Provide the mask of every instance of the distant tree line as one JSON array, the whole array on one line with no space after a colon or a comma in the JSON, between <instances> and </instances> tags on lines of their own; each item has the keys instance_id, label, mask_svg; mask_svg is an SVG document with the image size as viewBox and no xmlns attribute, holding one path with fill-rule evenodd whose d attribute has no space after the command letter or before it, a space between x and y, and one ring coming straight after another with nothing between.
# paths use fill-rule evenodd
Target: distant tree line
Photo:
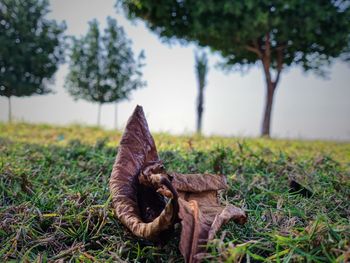
<instances>
[{"instance_id":1,"label":"distant tree line","mask_svg":"<svg viewBox=\"0 0 350 263\"><path fill-rule=\"evenodd\" d=\"M144 86L145 82L141 80L142 74L141 69L143 65L144 54L142 51L136 59L131 48L131 42L127 37L122 27L118 26L116 20L111 18L107 18L107 26L102 35L96 20L90 21L88 33L80 38L69 38L63 34L66 28L65 23L59 24L55 20L50 20L45 17L49 11L49 4L47 0L30 0L26 1L2 0L0 4L0 95L7 97L9 102L8 119L10 123L12 118L11 109L11 97L18 97L47 94L52 92L49 84L53 82L53 75L57 71L59 64L64 62L65 51L69 46L69 73L66 79L66 90L76 99L82 99L99 104L98 119L100 125L100 108L103 103L116 103L128 98L131 91ZM68 39L72 39L70 45Z\"/></svg>"},{"instance_id":2,"label":"distant tree line","mask_svg":"<svg viewBox=\"0 0 350 263\"><path fill-rule=\"evenodd\" d=\"M348 1L335 0L311 1L296 0L258 1L249 0L245 1L187 1L117 0L116 8L122 7L130 19L140 18L144 20L149 28L166 41L177 39L182 43L195 43L200 47L208 47L213 51L219 52L223 58L222 67L226 69L245 68L260 65L265 77L266 95L261 134L270 137L272 112L275 95L283 71L290 66L299 66L305 71L311 71L323 77L326 73L326 67L339 57L349 62L350 52L350 5ZM25 1L4 0L0 1L0 95L9 98L9 121L11 121L11 97L17 97L48 94L52 91L49 86L60 63L64 63L65 51L69 46L69 72L66 78L65 88L76 99L82 99L99 104L98 123L100 123L100 106L105 103L117 103L129 97L132 91L146 85L142 79L143 51L136 57L131 48L131 42L115 19L107 18L107 26L101 34L97 20L90 21L87 34L78 38L63 35L66 28L64 23L59 24L55 21L46 18L49 8L48 0L29 0ZM200 51L195 54L195 69L198 85L196 132L201 133L204 108L204 93L209 66L207 54Z\"/></svg>"},{"instance_id":3,"label":"distant tree line","mask_svg":"<svg viewBox=\"0 0 350 263\"><path fill-rule=\"evenodd\" d=\"M66 79L66 88L71 95L76 99L82 99L99 104L98 117L97 124L100 125L101 105L105 103L115 103L127 99L131 91L142 87L146 84L141 78L142 74L141 70L144 57L143 50L139 55L137 61L134 57L133 51L130 46L132 41L128 40L122 27L118 26L116 20L109 17L107 19L107 26L104 31L104 35L101 35L97 20L94 20L89 23L89 29L87 34L79 39L73 37L72 51L70 57L69 73Z\"/></svg>"}]
</instances>

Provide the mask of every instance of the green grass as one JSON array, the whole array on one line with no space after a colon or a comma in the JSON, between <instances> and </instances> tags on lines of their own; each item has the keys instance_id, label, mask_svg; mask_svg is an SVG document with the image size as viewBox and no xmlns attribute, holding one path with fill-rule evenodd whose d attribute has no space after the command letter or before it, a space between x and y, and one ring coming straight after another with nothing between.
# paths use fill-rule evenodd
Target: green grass
<instances>
[{"instance_id":1,"label":"green grass","mask_svg":"<svg viewBox=\"0 0 350 263\"><path fill-rule=\"evenodd\" d=\"M155 138L159 152L168 170L180 172L226 173L230 189L221 195L221 200L243 207L250 218L246 226L238 226L229 222L209 245L207 261L294 262L345 262L350 256L350 143L292 141L282 140L224 138L214 137L207 138L186 136L176 137L165 134L155 134ZM80 126L60 127L44 125L14 124L10 125L0 124L0 261L32 261L43 262L59 260L85 262L113 262L117 261L146 262L182 262L178 247L178 238L176 234L162 249L144 240L135 239L115 218L110 202L108 182L121 133ZM292 178L314 193L310 198L297 193L290 193L289 182Z\"/></svg>"}]
</instances>

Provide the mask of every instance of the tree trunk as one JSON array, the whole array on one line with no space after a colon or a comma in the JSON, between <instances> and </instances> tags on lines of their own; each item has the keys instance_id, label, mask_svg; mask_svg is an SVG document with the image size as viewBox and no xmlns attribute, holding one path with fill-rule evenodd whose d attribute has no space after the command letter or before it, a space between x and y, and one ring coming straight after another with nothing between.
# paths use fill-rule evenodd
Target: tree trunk
<instances>
[{"instance_id":1,"label":"tree trunk","mask_svg":"<svg viewBox=\"0 0 350 263\"><path fill-rule=\"evenodd\" d=\"M11 96L9 96L8 99L8 122L11 123L12 123L12 111L11 100Z\"/></svg>"},{"instance_id":2,"label":"tree trunk","mask_svg":"<svg viewBox=\"0 0 350 263\"><path fill-rule=\"evenodd\" d=\"M272 109L273 105L273 101L275 90L275 84L271 82L267 83L266 82L267 88L266 93L266 97L265 106L264 115L262 127L262 136L266 137L270 137L271 117Z\"/></svg>"},{"instance_id":3,"label":"tree trunk","mask_svg":"<svg viewBox=\"0 0 350 263\"><path fill-rule=\"evenodd\" d=\"M101 108L102 104L100 103L99 102L98 109L97 124L99 126L100 126L101 112Z\"/></svg>"},{"instance_id":4,"label":"tree trunk","mask_svg":"<svg viewBox=\"0 0 350 263\"><path fill-rule=\"evenodd\" d=\"M118 117L117 112L118 114L117 107L117 103L115 103L115 116L114 123L115 129L118 129L118 122L117 115Z\"/></svg>"},{"instance_id":5,"label":"tree trunk","mask_svg":"<svg viewBox=\"0 0 350 263\"><path fill-rule=\"evenodd\" d=\"M201 134L202 130L202 118L203 110L204 98L203 93L204 87L199 87L199 92L197 102L197 125L196 130L198 134Z\"/></svg>"},{"instance_id":6,"label":"tree trunk","mask_svg":"<svg viewBox=\"0 0 350 263\"><path fill-rule=\"evenodd\" d=\"M283 49L279 48L277 51L277 64L276 75L274 79L272 78L271 73L271 62L270 37L269 32L266 36L265 45L265 49L264 53L261 57L261 59L265 76L266 84L266 98L264 115L262 127L262 137L270 137L271 118L273 103L274 95L277 85L279 81L281 72L283 67Z\"/></svg>"},{"instance_id":7,"label":"tree trunk","mask_svg":"<svg viewBox=\"0 0 350 263\"><path fill-rule=\"evenodd\" d=\"M262 136L270 137L271 118L273 103L274 95L275 91L280 79L280 75L283 68L284 50L286 47L286 43L280 43L275 49L276 69L275 67L276 73L274 80L271 75L271 45L270 32L265 33L265 39L261 39L254 42L252 46L247 46L246 49L256 54L262 63L264 73L266 82L266 99L265 104L264 115L262 125Z\"/></svg>"}]
</instances>

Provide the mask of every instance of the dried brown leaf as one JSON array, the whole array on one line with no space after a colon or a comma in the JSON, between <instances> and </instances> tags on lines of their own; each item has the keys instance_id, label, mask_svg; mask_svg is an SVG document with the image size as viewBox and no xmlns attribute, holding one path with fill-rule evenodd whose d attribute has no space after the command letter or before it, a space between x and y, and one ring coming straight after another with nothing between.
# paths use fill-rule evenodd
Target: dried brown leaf
<instances>
[{"instance_id":1,"label":"dried brown leaf","mask_svg":"<svg viewBox=\"0 0 350 263\"><path fill-rule=\"evenodd\" d=\"M225 175L205 174L189 174L167 173L158 156L154 141L149 131L142 107L137 106L133 114L129 119L119 147L118 154L113 169L110 181L110 188L113 199L113 204L117 216L126 227L136 236L160 242L169 236L164 234L170 232L176 222L181 221L182 229L179 248L186 262L199 262L204 254L208 240L213 239L219 228L229 220L232 219L241 224L246 223L247 217L242 210L232 205L221 206L217 196L217 191L227 188Z\"/></svg>"}]
</instances>

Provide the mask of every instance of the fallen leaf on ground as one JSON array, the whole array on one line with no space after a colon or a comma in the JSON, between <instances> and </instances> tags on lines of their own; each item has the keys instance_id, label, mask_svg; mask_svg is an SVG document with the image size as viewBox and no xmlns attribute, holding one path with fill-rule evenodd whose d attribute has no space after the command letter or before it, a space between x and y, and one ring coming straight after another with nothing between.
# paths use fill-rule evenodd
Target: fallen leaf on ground
<instances>
[{"instance_id":1,"label":"fallen leaf on ground","mask_svg":"<svg viewBox=\"0 0 350 263\"><path fill-rule=\"evenodd\" d=\"M132 233L139 237L160 242L164 242L169 238L169 234L173 229L175 223L180 222L182 227L179 247L182 254L187 262L200 262L208 241L214 238L221 226L231 219L240 224L245 224L247 217L243 210L230 204L224 206L220 205L218 198L218 191L227 188L225 175L207 174L190 174L168 173L159 158L153 138L149 130L142 108L138 105L129 119L118 149L118 153L113 169L110 181L110 188L113 199L113 204L117 217Z\"/></svg>"}]
</instances>

